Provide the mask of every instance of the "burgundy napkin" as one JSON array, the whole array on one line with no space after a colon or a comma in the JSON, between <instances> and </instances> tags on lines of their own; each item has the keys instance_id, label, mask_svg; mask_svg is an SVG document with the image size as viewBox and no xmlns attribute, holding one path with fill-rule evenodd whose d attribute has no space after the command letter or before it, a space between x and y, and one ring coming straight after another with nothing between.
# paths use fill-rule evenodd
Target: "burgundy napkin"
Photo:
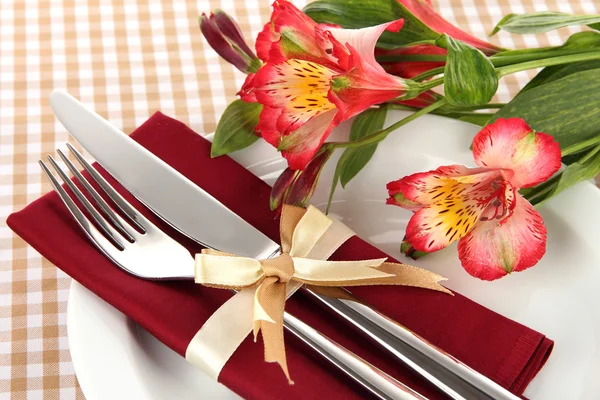
<instances>
[{"instance_id":1,"label":"burgundy napkin","mask_svg":"<svg viewBox=\"0 0 600 400\"><path fill-rule=\"evenodd\" d=\"M10 227L51 262L143 327L176 352L183 355L190 340L212 313L231 295L228 291L202 287L191 282L155 282L138 279L117 268L90 244L56 194L52 191L11 216L6 220ZM407 287L364 287L352 289L355 294L475 369L517 394L521 394L548 358L554 343L542 334L502 316L458 294L451 296L439 292ZM157 112L130 136L193 181L273 240L279 240L278 223L268 203L270 187L227 156L210 159L210 143L181 123ZM264 363L262 342L254 343L249 336L231 358L220 375L220 381L246 399L293 398L345 399L367 397L367 392L334 368L290 334L286 334L288 365L295 385L289 386L278 365ZM444 398L435 388L307 298L298 292L287 303L287 310L354 352L429 398ZM335 260L373 259L386 255L358 237L352 237L331 258ZM156 218L129 194L121 190L127 199L146 216L195 254L202 248L179 234ZM173 198L174 208L178 198Z\"/></svg>"}]
</instances>

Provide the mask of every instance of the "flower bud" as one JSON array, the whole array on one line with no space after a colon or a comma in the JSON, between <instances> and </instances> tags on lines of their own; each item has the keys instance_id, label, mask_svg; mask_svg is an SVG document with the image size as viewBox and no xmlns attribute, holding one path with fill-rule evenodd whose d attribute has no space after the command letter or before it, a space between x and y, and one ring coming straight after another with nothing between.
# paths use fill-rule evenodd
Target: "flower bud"
<instances>
[{"instance_id":1,"label":"flower bud","mask_svg":"<svg viewBox=\"0 0 600 400\"><path fill-rule=\"evenodd\" d=\"M256 57L253 51L249 48L244 39L238 24L226 13L224 11L217 9L212 15L211 17L216 24L223 35L227 38L245 54L248 58L255 59Z\"/></svg>"},{"instance_id":2,"label":"flower bud","mask_svg":"<svg viewBox=\"0 0 600 400\"><path fill-rule=\"evenodd\" d=\"M272 187L270 198L270 209L274 211L279 208L283 201L291 185L301 171L293 170L287 167L276 180Z\"/></svg>"},{"instance_id":3,"label":"flower bud","mask_svg":"<svg viewBox=\"0 0 600 400\"><path fill-rule=\"evenodd\" d=\"M292 205L305 207L308 204L317 186L319 177L324 166L332 154L332 150L320 150L308 164L291 186L285 202Z\"/></svg>"},{"instance_id":4,"label":"flower bud","mask_svg":"<svg viewBox=\"0 0 600 400\"><path fill-rule=\"evenodd\" d=\"M204 12L200 18L200 27L203 34L210 46L224 59L244 73L252 73L257 71L261 65L260 61L248 46L245 41L238 25L231 17L221 10L217 10L208 17Z\"/></svg>"},{"instance_id":5,"label":"flower bud","mask_svg":"<svg viewBox=\"0 0 600 400\"><path fill-rule=\"evenodd\" d=\"M416 260L430 253L422 251L420 251L416 250L408 241L404 240L401 245L401 253L408 257L414 259L412 260Z\"/></svg>"}]
</instances>

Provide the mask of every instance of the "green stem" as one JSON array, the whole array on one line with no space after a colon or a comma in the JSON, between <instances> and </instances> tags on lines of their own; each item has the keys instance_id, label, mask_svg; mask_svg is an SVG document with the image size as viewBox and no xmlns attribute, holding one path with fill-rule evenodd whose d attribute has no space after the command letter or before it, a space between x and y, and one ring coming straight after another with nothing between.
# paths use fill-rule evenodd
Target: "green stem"
<instances>
[{"instance_id":1,"label":"green stem","mask_svg":"<svg viewBox=\"0 0 600 400\"><path fill-rule=\"evenodd\" d=\"M429 106L420 110L382 130L377 131L358 140L349 142L333 142L325 144L326 147L331 150L338 148L352 148L380 142L390 133L404 125L446 104L446 99L444 98Z\"/></svg>"},{"instance_id":2,"label":"green stem","mask_svg":"<svg viewBox=\"0 0 600 400\"><path fill-rule=\"evenodd\" d=\"M558 48L540 49L527 49L511 51L504 55L502 53L489 57L495 67L499 67L533 61L570 55L588 53L593 52L598 50L598 48L575 49L571 48L565 49ZM410 54L402 55L380 55L376 57L377 61L382 62L445 62L447 56L443 54ZM542 50L540 51L531 51L533 50Z\"/></svg>"},{"instance_id":3,"label":"green stem","mask_svg":"<svg viewBox=\"0 0 600 400\"><path fill-rule=\"evenodd\" d=\"M490 59L493 63L495 67L500 67L520 63L563 56L586 53L599 50L597 48L579 49L562 49L558 48L554 50L551 50L532 52L531 49L524 49L522 54L518 54L520 51L511 51L509 56L500 54L490 57Z\"/></svg>"},{"instance_id":4,"label":"green stem","mask_svg":"<svg viewBox=\"0 0 600 400\"><path fill-rule=\"evenodd\" d=\"M443 73L445 69L445 67L437 67L439 68L434 68L419 75L411 79L418 82L419 82L439 74Z\"/></svg>"},{"instance_id":5,"label":"green stem","mask_svg":"<svg viewBox=\"0 0 600 400\"><path fill-rule=\"evenodd\" d=\"M569 155L574 154L600 143L600 135L596 136L564 148L561 152L561 156L564 157Z\"/></svg>"},{"instance_id":6,"label":"green stem","mask_svg":"<svg viewBox=\"0 0 600 400\"><path fill-rule=\"evenodd\" d=\"M444 77L440 77L424 82L423 81L420 85L420 90L419 94L440 85L444 83Z\"/></svg>"},{"instance_id":7,"label":"green stem","mask_svg":"<svg viewBox=\"0 0 600 400\"><path fill-rule=\"evenodd\" d=\"M430 113L440 115L450 114L455 115L464 115L468 116L479 115L492 115L495 113L481 113L471 112L471 110L485 109L490 108L501 108L504 104L499 107L489 107L479 106L451 109L437 109ZM401 104L395 103L384 103L391 109L403 110L410 111L419 111L421 108L416 108ZM600 141L600 139L597 140Z\"/></svg>"},{"instance_id":8,"label":"green stem","mask_svg":"<svg viewBox=\"0 0 600 400\"><path fill-rule=\"evenodd\" d=\"M446 55L442 54L407 54L405 55L381 55L375 57L378 62L440 62L446 62Z\"/></svg>"},{"instance_id":9,"label":"green stem","mask_svg":"<svg viewBox=\"0 0 600 400\"><path fill-rule=\"evenodd\" d=\"M558 65L591 60L600 59L600 52L589 52L591 53L574 54L531 61L510 65L498 68L496 70L498 77L502 77L506 75L526 70L550 66Z\"/></svg>"},{"instance_id":10,"label":"green stem","mask_svg":"<svg viewBox=\"0 0 600 400\"><path fill-rule=\"evenodd\" d=\"M460 112L465 111L479 110L492 109L499 109L505 106L507 104L505 103L487 103L489 104L475 105L474 106L458 107L457 106L456 111Z\"/></svg>"},{"instance_id":11,"label":"green stem","mask_svg":"<svg viewBox=\"0 0 600 400\"><path fill-rule=\"evenodd\" d=\"M452 111L448 112L444 111L438 111L440 112L435 112L432 114L443 115L447 115L453 117L459 117L463 116L466 117L481 116L485 116L490 117L496 113L487 113L471 112L455 111L457 112Z\"/></svg>"}]
</instances>

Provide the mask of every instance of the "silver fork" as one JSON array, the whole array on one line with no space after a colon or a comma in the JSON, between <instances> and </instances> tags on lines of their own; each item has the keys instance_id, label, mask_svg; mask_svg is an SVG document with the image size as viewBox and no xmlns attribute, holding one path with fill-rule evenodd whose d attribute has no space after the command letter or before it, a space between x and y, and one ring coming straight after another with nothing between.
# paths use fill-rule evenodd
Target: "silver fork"
<instances>
[{"instance_id":1,"label":"silver fork","mask_svg":"<svg viewBox=\"0 0 600 400\"><path fill-rule=\"evenodd\" d=\"M88 216L81 210L41 159L39 164L49 179L54 189L93 245L116 265L131 274L143 279L170 279L174 276L185 277L193 270L194 260L186 249L159 229L131 206L71 145L67 144L68 148L102 191L111 199L112 207L106 202L61 150L56 150L60 157L88 194L95 206L88 199L61 168L52 156L47 156L50 164L86 211ZM380 399L426 399L426 398L367 362L287 312L284 316L284 327L346 374ZM113 210L113 207L121 212L123 217ZM170 265L168 273L163 265Z\"/></svg>"}]
</instances>

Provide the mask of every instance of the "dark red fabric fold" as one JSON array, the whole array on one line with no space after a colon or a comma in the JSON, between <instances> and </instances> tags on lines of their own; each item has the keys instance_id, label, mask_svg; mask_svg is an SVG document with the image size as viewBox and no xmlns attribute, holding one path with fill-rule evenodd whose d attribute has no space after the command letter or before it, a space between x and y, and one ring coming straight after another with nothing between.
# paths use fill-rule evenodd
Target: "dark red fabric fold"
<instances>
[{"instance_id":1,"label":"dark red fabric fold","mask_svg":"<svg viewBox=\"0 0 600 400\"><path fill-rule=\"evenodd\" d=\"M183 355L188 343L203 323L230 295L227 291L202 287L191 282L150 282L133 277L114 266L89 243L55 193L51 192L9 217L7 222L10 227L51 262L139 324L176 352ZM458 294L451 296L436 292L406 287L364 287L352 289L354 293L390 316L515 393L521 394L549 356L553 343L543 335L496 313ZM189 178L247 221L274 240L278 240L278 223L268 203L270 187L227 156L210 159L210 143L178 121L157 113L130 136ZM367 393L292 336L286 334L288 363L295 385L289 386L278 365L264 363L262 343L253 343L250 337L245 340L221 373L220 381L246 399L294 398L345 399L368 397ZM444 398L434 388L301 294L296 294L288 302L286 308L298 317L429 398ZM332 256L336 260L351 260L383 257L383 253L358 237L353 237ZM194 254L202 248L159 220L108 177L134 206Z\"/></svg>"}]
</instances>

